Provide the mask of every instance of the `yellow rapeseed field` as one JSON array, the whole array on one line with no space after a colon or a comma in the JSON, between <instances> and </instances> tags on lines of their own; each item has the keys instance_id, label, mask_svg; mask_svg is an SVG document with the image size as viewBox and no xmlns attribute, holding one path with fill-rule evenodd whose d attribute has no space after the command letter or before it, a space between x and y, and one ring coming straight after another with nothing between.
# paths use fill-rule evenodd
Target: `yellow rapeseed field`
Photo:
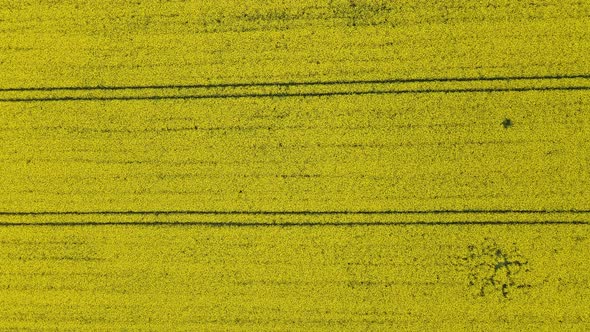
<instances>
[{"instance_id":1,"label":"yellow rapeseed field","mask_svg":"<svg viewBox=\"0 0 590 332\"><path fill-rule=\"evenodd\" d=\"M590 331L590 1L570 0L387 1L383 0L125 0L0 0L0 330L13 331L153 331Z\"/></svg>"}]
</instances>

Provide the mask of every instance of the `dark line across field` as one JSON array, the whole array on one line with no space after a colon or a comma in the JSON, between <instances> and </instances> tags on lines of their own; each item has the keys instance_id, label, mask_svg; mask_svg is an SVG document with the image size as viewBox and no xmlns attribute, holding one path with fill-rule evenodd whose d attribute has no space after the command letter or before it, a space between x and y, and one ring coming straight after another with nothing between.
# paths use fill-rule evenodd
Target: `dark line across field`
<instances>
[{"instance_id":1,"label":"dark line across field","mask_svg":"<svg viewBox=\"0 0 590 332\"><path fill-rule=\"evenodd\" d=\"M539 80L580 79L590 79L590 74L576 74L572 75L550 75L528 76L503 76L481 77L451 77L429 78L405 78L370 80L346 80L324 81L292 82L269 82L235 83L203 84L187 84L151 85L111 86L106 85L102 86L75 86L53 87L24 87L0 88L0 91L36 91L85 90L131 90L154 89L179 89L202 88L220 88L243 87L293 86L338 85L369 84L419 83L434 82L464 82L489 81Z\"/></svg>"},{"instance_id":2,"label":"dark line across field","mask_svg":"<svg viewBox=\"0 0 590 332\"><path fill-rule=\"evenodd\" d=\"M353 91L319 92L297 93L270 93L220 94L170 95L132 96L103 96L99 97L89 96L40 97L24 98L0 98L0 102L40 102L63 101L118 101L141 100L177 100L181 99L185 100L196 99L227 99L250 98L277 98L300 97L318 97L341 96L372 95L403 94L449 93L485 93L508 92L551 91L579 91L590 90L590 86L571 86L567 87L534 87L504 88L478 88L456 89L433 89L389 90Z\"/></svg>"}]
</instances>

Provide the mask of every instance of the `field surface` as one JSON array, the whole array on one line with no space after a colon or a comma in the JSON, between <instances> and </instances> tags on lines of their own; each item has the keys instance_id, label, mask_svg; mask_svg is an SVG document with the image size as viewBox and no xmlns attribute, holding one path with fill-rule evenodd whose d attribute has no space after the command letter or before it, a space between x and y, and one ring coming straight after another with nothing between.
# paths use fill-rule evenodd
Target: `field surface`
<instances>
[{"instance_id":1,"label":"field surface","mask_svg":"<svg viewBox=\"0 0 590 332\"><path fill-rule=\"evenodd\" d=\"M154 0L132 1L98 0L0 0L0 331L144 331L590 331L590 6L586 0L479 1L281 0Z\"/></svg>"}]
</instances>

